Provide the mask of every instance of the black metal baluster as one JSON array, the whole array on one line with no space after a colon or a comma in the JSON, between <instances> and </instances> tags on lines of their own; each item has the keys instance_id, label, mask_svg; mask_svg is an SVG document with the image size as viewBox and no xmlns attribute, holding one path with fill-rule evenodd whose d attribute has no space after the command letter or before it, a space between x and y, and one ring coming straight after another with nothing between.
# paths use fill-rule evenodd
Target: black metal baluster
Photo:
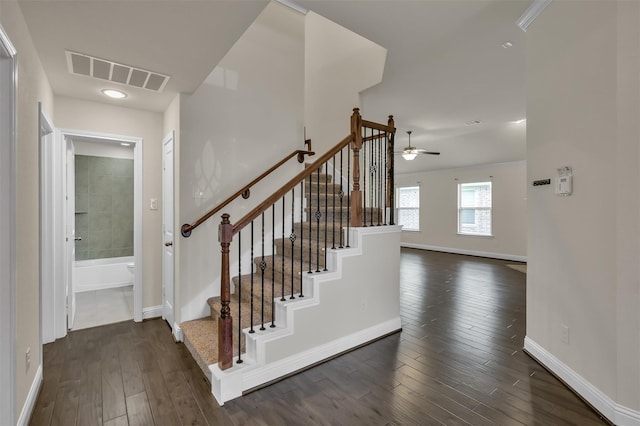
<instances>
[{"instance_id":1,"label":"black metal baluster","mask_svg":"<svg viewBox=\"0 0 640 426\"><path fill-rule=\"evenodd\" d=\"M340 152L340 189L339 193L340 203L340 211L339 216L340 214L339 231L339 248L344 248L344 241L343 218L343 201L344 197L343 172L343 157L344 147ZM346 149L350 149L347 145Z\"/></svg>"},{"instance_id":2,"label":"black metal baluster","mask_svg":"<svg viewBox=\"0 0 640 426\"><path fill-rule=\"evenodd\" d=\"M301 284L302 286L302 278L304 258L304 246L303 242L304 234L304 199L306 196L304 185L304 181L301 181L300 186L300 214L301 228L300 255L300 273L299 273ZM291 281L291 294L290 299L295 299L294 292L294 261L292 255L291 268L292 272L291 273L292 280ZM309 188L309 192L311 192L311 188ZM310 227L310 221L309 224L309 229Z\"/></svg>"},{"instance_id":3,"label":"black metal baluster","mask_svg":"<svg viewBox=\"0 0 640 426\"><path fill-rule=\"evenodd\" d=\"M266 266L265 258L264 223L264 212L262 212L261 217L261 260L260 264L261 274L261 325L260 329L261 331L265 330L264 323L264 278Z\"/></svg>"},{"instance_id":4,"label":"black metal baluster","mask_svg":"<svg viewBox=\"0 0 640 426\"><path fill-rule=\"evenodd\" d=\"M390 148L388 149L389 155L389 160L391 165L389 172L389 198L390 216L389 225L395 225L395 202L394 204L395 196L395 190L394 183L395 185L394 170L394 162L395 162L393 153L394 145L395 133L391 133L390 138Z\"/></svg>"},{"instance_id":5,"label":"black metal baluster","mask_svg":"<svg viewBox=\"0 0 640 426\"><path fill-rule=\"evenodd\" d=\"M309 182L309 191L307 199L308 199L308 209L307 207L308 215L308 223L309 227L308 238L308 274L312 274L312 249L311 245L312 239L312 222L311 213L313 196L312 187L312 173L307 178Z\"/></svg>"},{"instance_id":6,"label":"black metal baluster","mask_svg":"<svg viewBox=\"0 0 640 426\"><path fill-rule=\"evenodd\" d=\"M383 203L384 208L383 213L383 222L386 226L388 224L387 219L387 215L388 199L387 195L388 187L388 160L387 156L388 152L388 133L385 133L383 143L384 155L383 153L384 158L383 189L383 198L384 202Z\"/></svg>"},{"instance_id":7,"label":"black metal baluster","mask_svg":"<svg viewBox=\"0 0 640 426\"><path fill-rule=\"evenodd\" d=\"M382 211L384 204L382 201L383 199L382 194L383 194L382 190L383 186L382 178L383 174L382 172L383 168L382 155L382 146L383 141L382 136L378 131L379 136L378 143L378 168L377 172L379 185L378 186L379 189L378 194L378 226L382 226Z\"/></svg>"},{"instance_id":8,"label":"black metal baluster","mask_svg":"<svg viewBox=\"0 0 640 426\"><path fill-rule=\"evenodd\" d=\"M291 226L292 232L290 236L291 246L291 295L290 299L294 299L293 293L294 273L295 244L296 237L295 228L295 212L294 214L295 206L295 189L292 189L292 193L291 210L292 213L291 218ZM302 235L302 215L301 217L301 237ZM283 291L282 301L285 300ZM302 239L300 244L302 247ZM302 255L302 248L301 253ZM284 283L283 288L284 290ZM283 272L284 275L284 269Z\"/></svg>"},{"instance_id":9,"label":"black metal baluster","mask_svg":"<svg viewBox=\"0 0 640 426\"><path fill-rule=\"evenodd\" d=\"M371 142L370 153L369 169L370 175L370 190L369 194L370 200L370 206L371 210L369 215L370 219L370 226L373 226L375 202L375 172L376 168L375 159L375 144L373 140L374 133L374 129L372 127L371 131L372 143Z\"/></svg>"},{"instance_id":10,"label":"black metal baluster","mask_svg":"<svg viewBox=\"0 0 640 426\"><path fill-rule=\"evenodd\" d=\"M321 186L320 183L321 169L321 165L317 170L317 181L318 185L317 192L316 197L317 195L317 208L315 214L317 227L316 232L316 272L320 272L320 264L319 266L320 258L320 220L322 215L320 205L320 190ZM311 243L310 245L310 254L311 252Z\"/></svg>"},{"instance_id":11,"label":"black metal baluster","mask_svg":"<svg viewBox=\"0 0 640 426\"><path fill-rule=\"evenodd\" d=\"M301 239L300 246L300 250L301 256L299 277L300 279L300 292L298 297L304 297L302 292L303 282L303 264L302 260L303 250L303 240ZM302 218L303 206L303 199L307 197L302 197L304 186L303 181L301 184L301 198L300 196L301 204L301 216ZM291 299L295 299L294 294L294 283L292 278L291 292ZM293 261L292 259L292 277L293 279ZM309 197L309 206L311 203L311 195ZM311 228L311 222L308 223L310 230ZM309 194L311 194L311 187L309 188ZM301 238L302 238L303 234L301 232Z\"/></svg>"},{"instance_id":12,"label":"black metal baluster","mask_svg":"<svg viewBox=\"0 0 640 426\"><path fill-rule=\"evenodd\" d=\"M282 253L281 264L282 268L281 279L281 301L285 301L284 295L285 277L285 270L284 266L285 262L285 235L284 231L285 227L285 196L283 196L282 201ZM292 225L293 223L293 213L292 215ZM292 228L292 236L293 234L293 226ZM293 253L293 246L292 248L292 255ZM293 209L293 203L292 205L292 211Z\"/></svg>"},{"instance_id":13,"label":"black metal baluster","mask_svg":"<svg viewBox=\"0 0 640 426\"><path fill-rule=\"evenodd\" d=\"M376 163L376 169L375 171L376 175L377 187L376 198L377 226L381 225L381 210L380 203L381 205L380 199L381 201L380 193L381 183L380 178L381 158L380 156L381 152L380 148L381 138L381 134L379 130L377 134L376 145L376 152L377 156Z\"/></svg>"},{"instance_id":14,"label":"black metal baluster","mask_svg":"<svg viewBox=\"0 0 640 426\"><path fill-rule=\"evenodd\" d=\"M251 267L251 271L250 300L250 329L249 333L255 333L254 326L254 274L255 263L254 254L254 222L252 219L251 226L251 239L250 237L251 244L250 251Z\"/></svg>"},{"instance_id":15,"label":"black metal baluster","mask_svg":"<svg viewBox=\"0 0 640 426\"><path fill-rule=\"evenodd\" d=\"M271 267L272 271L271 284L271 295L270 299L271 303L271 323L270 327L273 328L275 327L275 254L276 250L275 241L275 216L276 202L272 206L272 262Z\"/></svg>"},{"instance_id":16,"label":"black metal baluster","mask_svg":"<svg viewBox=\"0 0 640 426\"><path fill-rule=\"evenodd\" d=\"M237 242L238 240L238 288L237 290L238 296L238 357L236 363L239 364L244 363L241 357L242 337L241 313L242 295L242 279L241 262L242 258L241 243L241 231L238 231Z\"/></svg>"},{"instance_id":17,"label":"black metal baluster","mask_svg":"<svg viewBox=\"0 0 640 426\"><path fill-rule=\"evenodd\" d=\"M367 176L368 172L367 163L367 154L366 133L365 129L364 136L362 146L362 164L361 173L363 180L363 188L361 194L363 201L363 221L362 226L365 227L367 226Z\"/></svg>"},{"instance_id":18,"label":"black metal baluster","mask_svg":"<svg viewBox=\"0 0 640 426\"><path fill-rule=\"evenodd\" d=\"M325 219L324 242L324 271L327 271L327 243L328 233L327 235L328 229L328 161L325 164L325 184L326 182L325 191L325 210L324 215Z\"/></svg>"},{"instance_id":19,"label":"black metal baluster","mask_svg":"<svg viewBox=\"0 0 640 426\"><path fill-rule=\"evenodd\" d=\"M350 175L351 163L351 149L348 145L347 158L347 167L348 173L347 171L348 176L347 183L347 219L346 223L347 227L346 248L350 247L349 243L350 239L350 209L351 179Z\"/></svg>"},{"instance_id":20,"label":"black metal baluster","mask_svg":"<svg viewBox=\"0 0 640 426\"><path fill-rule=\"evenodd\" d=\"M332 234L332 249L336 249L335 240L335 236L336 214L336 204L335 200L336 192L336 184L335 180L336 172L336 158L335 153L332 160L332 169L333 173L332 180Z\"/></svg>"}]
</instances>

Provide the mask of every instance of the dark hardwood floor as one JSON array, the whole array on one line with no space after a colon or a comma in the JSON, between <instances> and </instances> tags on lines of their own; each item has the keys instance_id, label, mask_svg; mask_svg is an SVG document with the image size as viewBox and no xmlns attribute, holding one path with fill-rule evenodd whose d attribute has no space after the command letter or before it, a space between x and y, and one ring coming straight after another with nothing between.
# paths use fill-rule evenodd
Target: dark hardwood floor
<instances>
[{"instance_id":1,"label":"dark hardwood floor","mask_svg":"<svg viewBox=\"0 0 640 426\"><path fill-rule=\"evenodd\" d=\"M522 351L525 328L525 274L505 267L510 262L403 248L400 283L403 331L356 350L219 407L210 393L210 386L183 345L174 343L168 327L159 319L139 323L127 322L72 332L67 337L44 347L44 381L31 421L31 425L325 425L492 425L599 425L607 423L563 385Z\"/></svg>"}]
</instances>

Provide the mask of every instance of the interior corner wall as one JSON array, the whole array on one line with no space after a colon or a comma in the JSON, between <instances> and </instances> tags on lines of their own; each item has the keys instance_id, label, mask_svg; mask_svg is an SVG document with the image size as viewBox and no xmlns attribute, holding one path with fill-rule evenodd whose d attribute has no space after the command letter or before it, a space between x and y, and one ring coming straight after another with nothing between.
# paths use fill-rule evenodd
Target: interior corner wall
<instances>
[{"instance_id":1,"label":"interior corner wall","mask_svg":"<svg viewBox=\"0 0 640 426\"><path fill-rule=\"evenodd\" d=\"M17 90L16 169L16 227L19 231L16 240L16 369L16 415L19 416L23 411L28 394L34 384L38 367L43 363L40 357L40 334L39 237L40 227L39 210L39 150L38 141L39 129L38 102L42 102L43 110L48 114L53 114L54 106L54 97L17 2L2 2L2 11L0 22L17 51L18 86ZM28 348L32 356L30 367L26 366L25 355Z\"/></svg>"},{"instance_id":2,"label":"interior corner wall","mask_svg":"<svg viewBox=\"0 0 640 426\"><path fill-rule=\"evenodd\" d=\"M271 2L247 30L203 83L193 94L180 96L180 137L179 192L180 212L177 218L180 224L193 222L290 153L303 147L304 77L304 15L276 2ZM182 322L208 315L207 298L220 295L220 249L217 230L222 212L230 213L232 223L238 220L299 171L302 166L292 159L287 165L251 189L251 196L247 200L239 198L196 229L188 239L180 237L179 254L179 299Z\"/></svg>"},{"instance_id":3,"label":"interior corner wall","mask_svg":"<svg viewBox=\"0 0 640 426\"><path fill-rule=\"evenodd\" d=\"M365 90L381 82L386 59L386 49L343 27L313 12L309 12L305 18L305 115L306 137L311 139L314 151L321 154L327 151L350 134L350 118L353 108L361 106L360 93ZM387 124L387 117L372 117L365 111L360 111L364 119Z\"/></svg>"},{"instance_id":4,"label":"interior corner wall","mask_svg":"<svg viewBox=\"0 0 640 426\"><path fill-rule=\"evenodd\" d=\"M398 175L394 178L396 187L407 186L420 186L420 200L419 231L402 231L401 242L406 246L518 260L523 260L527 257L526 246L526 174L527 166L525 161L520 161L453 169ZM493 237L462 236L457 234L457 211L458 183L492 181L492 229Z\"/></svg>"},{"instance_id":5,"label":"interior corner wall","mask_svg":"<svg viewBox=\"0 0 640 426\"><path fill-rule=\"evenodd\" d=\"M142 207L143 273L142 304L143 308L159 306L162 302L162 213L160 209L154 210L149 209L149 199L156 198L161 206L162 192L162 161L163 117L161 113L128 108L106 103L100 103L64 97L55 96L55 116L54 123L58 128L96 132L143 138L142 148L143 160L143 193Z\"/></svg>"},{"instance_id":6,"label":"interior corner wall","mask_svg":"<svg viewBox=\"0 0 640 426\"><path fill-rule=\"evenodd\" d=\"M587 1L573 2L553 1L529 28L526 34L527 52L527 147L528 179L555 178L557 167L570 166L573 170L573 195L564 197L555 195L553 186L528 187L528 211L527 336L567 370L571 370L586 389L603 401L613 401L612 410L620 414L619 406L635 411L636 424L640 424L640 249L640 199L639 100L640 4L636 2L614 1ZM623 425L630 422L611 419ZM563 340L563 327L568 330Z\"/></svg>"}]
</instances>

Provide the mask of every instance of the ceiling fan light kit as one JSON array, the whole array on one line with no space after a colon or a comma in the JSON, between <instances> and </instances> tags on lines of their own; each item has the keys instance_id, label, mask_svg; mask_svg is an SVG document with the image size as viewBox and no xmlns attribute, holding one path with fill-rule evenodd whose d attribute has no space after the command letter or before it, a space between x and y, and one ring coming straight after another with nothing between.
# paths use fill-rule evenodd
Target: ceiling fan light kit
<instances>
[{"instance_id":1,"label":"ceiling fan light kit","mask_svg":"<svg viewBox=\"0 0 640 426\"><path fill-rule=\"evenodd\" d=\"M408 161L414 160L419 153L431 155L440 155L440 152L431 152L420 148L416 148L411 146L411 142L410 140L412 131L407 131L409 138L409 146L403 149L401 153L403 158Z\"/></svg>"}]
</instances>

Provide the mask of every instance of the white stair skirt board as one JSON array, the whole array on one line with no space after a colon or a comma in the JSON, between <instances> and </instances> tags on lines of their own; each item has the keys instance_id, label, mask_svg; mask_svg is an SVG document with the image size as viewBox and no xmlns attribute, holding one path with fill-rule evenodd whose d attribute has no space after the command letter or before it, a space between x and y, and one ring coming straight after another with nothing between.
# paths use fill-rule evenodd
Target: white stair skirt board
<instances>
[{"instance_id":1,"label":"white stair skirt board","mask_svg":"<svg viewBox=\"0 0 640 426\"><path fill-rule=\"evenodd\" d=\"M524 346L524 350L537 361L559 378L575 392L597 410L610 421L616 425L633 426L640 426L640 412L618 404L568 366L558 359L552 354L528 337L525 337Z\"/></svg>"},{"instance_id":2,"label":"white stair skirt board","mask_svg":"<svg viewBox=\"0 0 640 426\"><path fill-rule=\"evenodd\" d=\"M19 426L24 426L28 425L30 419L37 400L38 395L43 381L43 372L42 365L43 364L39 365L34 378L21 413L18 419L17 424Z\"/></svg>"},{"instance_id":3,"label":"white stair skirt board","mask_svg":"<svg viewBox=\"0 0 640 426\"><path fill-rule=\"evenodd\" d=\"M212 376L212 393L220 405L241 395L245 392L293 373L401 329L399 295L400 225L361 228L351 228L350 249L328 250L327 261L329 271L303 275L303 288L304 298L282 301L276 299L276 327L252 334L245 330L246 348L242 365L234 363L232 367L223 371L215 364L209 366Z\"/></svg>"},{"instance_id":4,"label":"white stair skirt board","mask_svg":"<svg viewBox=\"0 0 640 426\"><path fill-rule=\"evenodd\" d=\"M401 247L411 248L434 251L466 255L490 258L496 259L509 260L521 262L527 262L527 257L518 255L479 251L461 249L444 247L410 243L402 242Z\"/></svg>"}]
</instances>

